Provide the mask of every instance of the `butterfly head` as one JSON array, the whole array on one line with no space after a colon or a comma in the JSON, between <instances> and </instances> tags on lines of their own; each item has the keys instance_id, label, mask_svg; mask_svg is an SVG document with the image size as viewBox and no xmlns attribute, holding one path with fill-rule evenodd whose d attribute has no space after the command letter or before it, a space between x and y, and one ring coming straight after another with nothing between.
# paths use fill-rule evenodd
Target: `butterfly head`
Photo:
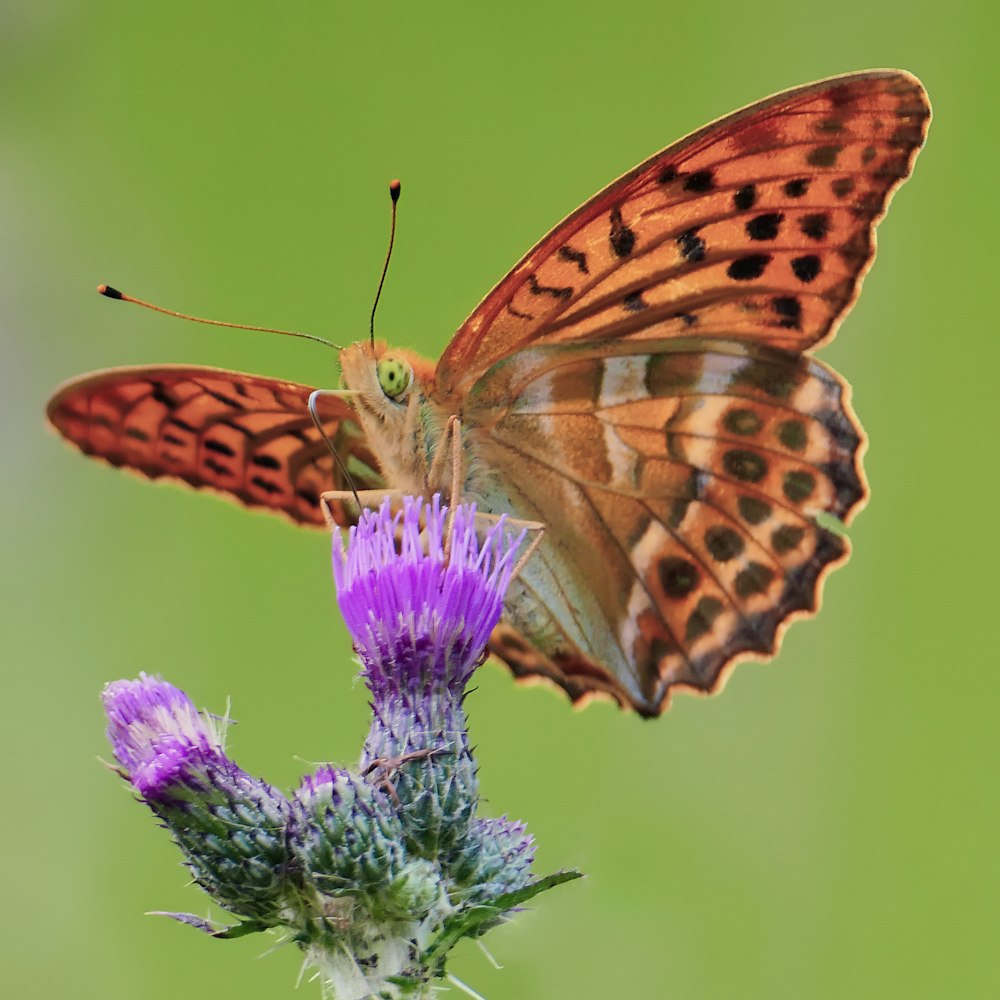
<instances>
[{"instance_id":1,"label":"butterfly head","mask_svg":"<svg viewBox=\"0 0 1000 1000\"><path fill-rule=\"evenodd\" d=\"M342 350L340 354L342 387L353 394L350 398L368 440L375 444L383 472L395 488L409 488L414 492L423 492L425 484L425 467L416 438L419 414L433 380L433 368L429 362L409 352L389 348L382 342L360 341Z\"/></svg>"}]
</instances>

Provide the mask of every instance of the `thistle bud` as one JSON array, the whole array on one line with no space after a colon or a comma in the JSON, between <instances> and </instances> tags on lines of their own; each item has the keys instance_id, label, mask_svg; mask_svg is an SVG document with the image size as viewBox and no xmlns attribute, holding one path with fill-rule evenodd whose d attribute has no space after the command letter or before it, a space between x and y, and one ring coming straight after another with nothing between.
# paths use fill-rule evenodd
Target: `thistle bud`
<instances>
[{"instance_id":1,"label":"thistle bud","mask_svg":"<svg viewBox=\"0 0 1000 1000\"><path fill-rule=\"evenodd\" d=\"M225 755L217 721L198 712L186 694L161 679L141 674L138 679L118 681L106 686L102 696L108 720L107 734L124 775L173 835L196 881L227 910L265 922L276 922L291 888L286 877L288 858L284 832L290 808L286 798L262 781L245 773Z\"/></svg>"}]
</instances>

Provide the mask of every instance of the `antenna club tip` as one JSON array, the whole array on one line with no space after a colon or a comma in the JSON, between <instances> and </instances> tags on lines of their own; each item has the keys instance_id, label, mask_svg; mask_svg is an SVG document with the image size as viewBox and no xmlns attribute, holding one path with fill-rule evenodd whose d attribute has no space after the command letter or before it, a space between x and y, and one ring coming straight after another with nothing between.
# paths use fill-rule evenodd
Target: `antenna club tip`
<instances>
[{"instance_id":1,"label":"antenna club tip","mask_svg":"<svg viewBox=\"0 0 1000 1000\"><path fill-rule=\"evenodd\" d=\"M106 297L119 300L123 298L123 294L117 289L107 284L103 283L97 286L98 293Z\"/></svg>"},{"instance_id":2,"label":"antenna club tip","mask_svg":"<svg viewBox=\"0 0 1000 1000\"><path fill-rule=\"evenodd\" d=\"M401 181L398 179L393 179L389 185L389 191L392 202L396 203L400 197L401 189Z\"/></svg>"}]
</instances>

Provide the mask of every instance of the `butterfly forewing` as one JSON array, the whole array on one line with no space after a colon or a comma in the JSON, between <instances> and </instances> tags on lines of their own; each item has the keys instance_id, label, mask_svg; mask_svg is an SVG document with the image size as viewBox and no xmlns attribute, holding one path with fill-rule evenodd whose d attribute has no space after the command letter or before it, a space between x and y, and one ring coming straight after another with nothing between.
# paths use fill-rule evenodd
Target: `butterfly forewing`
<instances>
[{"instance_id":1,"label":"butterfly forewing","mask_svg":"<svg viewBox=\"0 0 1000 1000\"><path fill-rule=\"evenodd\" d=\"M63 385L50 402L47 415L56 428L85 453L154 478L171 477L197 488L208 488L250 506L284 514L299 523L320 526L324 524L318 496L327 489L347 488L327 446L316 429L306 407L312 388L291 382L206 367L166 366L114 369L85 376ZM343 400L321 396L317 406L325 430L348 467L357 488L383 488L376 459Z\"/></svg>"},{"instance_id":2,"label":"butterfly forewing","mask_svg":"<svg viewBox=\"0 0 1000 1000\"><path fill-rule=\"evenodd\" d=\"M780 94L718 121L655 155L582 206L536 246L480 305L451 342L438 367L439 392L461 395L498 360L531 343L699 335L737 337L798 352L829 336L853 300L874 253L874 228L891 194L909 172L930 118L926 96L917 79L896 70L840 77Z\"/></svg>"}]
</instances>

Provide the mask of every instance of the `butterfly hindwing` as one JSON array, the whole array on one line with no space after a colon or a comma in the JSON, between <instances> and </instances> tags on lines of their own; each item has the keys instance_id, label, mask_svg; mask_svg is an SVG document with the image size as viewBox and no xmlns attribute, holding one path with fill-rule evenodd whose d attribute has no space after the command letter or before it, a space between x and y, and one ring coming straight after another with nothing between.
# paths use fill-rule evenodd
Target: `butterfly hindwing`
<instances>
[{"instance_id":1,"label":"butterfly hindwing","mask_svg":"<svg viewBox=\"0 0 1000 1000\"><path fill-rule=\"evenodd\" d=\"M550 658L545 672L571 690L580 670L590 677L603 665L618 683L617 697L649 715L659 711L671 685L713 690L725 665L741 652L773 654L782 623L793 613L814 611L824 570L844 558L846 543L815 522L821 511L847 522L866 497L860 464L863 437L850 410L846 387L834 373L813 359L737 341L677 340L648 345L622 340L600 351L591 345L550 345L524 350L497 366L470 400L470 422L489 427L488 434L472 430L475 450L506 469L511 506L544 520L549 510L546 551L555 568L526 566L524 586L536 592L545 612L511 613L512 624ZM582 642L567 624L586 599L595 601ZM587 580L585 596L553 581ZM494 400L512 400L503 413ZM489 418L475 404L485 399Z\"/></svg>"},{"instance_id":2,"label":"butterfly hindwing","mask_svg":"<svg viewBox=\"0 0 1000 1000\"><path fill-rule=\"evenodd\" d=\"M196 488L208 488L252 507L284 514L296 522L316 526L324 524L318 496L325 490L346 486L307 410L311 387L275 379L207 367L163 366L109 369L72 380L59 389L48 405L48 417L55 427L86 454L137 471L150 478L174 478ZM345 401L321 396L317 407L326 431L346 463L358 488L380 488L384 485L375 456L359 430Z\"/></svg>"}]
</instances>

